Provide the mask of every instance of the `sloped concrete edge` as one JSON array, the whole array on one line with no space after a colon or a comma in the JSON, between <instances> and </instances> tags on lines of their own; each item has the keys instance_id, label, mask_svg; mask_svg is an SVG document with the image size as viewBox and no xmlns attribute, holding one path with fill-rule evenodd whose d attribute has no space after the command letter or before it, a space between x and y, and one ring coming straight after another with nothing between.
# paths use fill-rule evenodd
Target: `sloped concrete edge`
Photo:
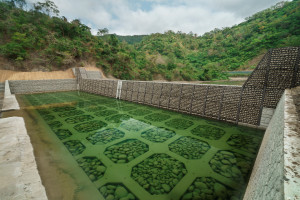
<instances>
[{"instance_id":1,"label":"sloped concrete edge","mask_svg":"<svg viewBox=\"0 0 300 200\"><path fill-rule=\"evenodd\" d=\"M26 130L24 120L22 117L12 117L0 119L0 180L0 199L6 200L10 199L19 200L30 199L47 200L47 198L44 186L42 184L41 179L38 172L36 163L35 158L33 152L33 148Z\"/></svg>"},{"instance_id":2,"label":"sloped concrete edge","mask_svg":"<svg viewBox=\"0 0 300 200\"><path fill-rule=\"evenodd\" d=\"M2 111L17 110L21 109L20 108L17 100L15 96L16 95L11 94L11 93L8 80L6 80L5 83L5 87L3 103Z\"/></svg>"},{"instance_id":3,"label":"sloped concrete edge","mask_svg":"<svg viewBox=\"0 0 300 200\"><path fill-rule=\"evenodd\" d=\"M300 200L300 113L298 113L300 110L300 86L297 87L292 89L286 89L285 115L284 122L285 120L284 135L284 177L285 175L284 184L284 189L285 199L290 200Z\"/></svg>"}]
</instances>

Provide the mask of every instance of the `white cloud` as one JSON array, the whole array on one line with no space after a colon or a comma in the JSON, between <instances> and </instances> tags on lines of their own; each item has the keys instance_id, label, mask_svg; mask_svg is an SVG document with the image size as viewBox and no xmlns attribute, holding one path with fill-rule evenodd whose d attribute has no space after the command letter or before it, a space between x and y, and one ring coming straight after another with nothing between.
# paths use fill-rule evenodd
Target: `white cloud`
<instances>
[{"instance_id":1,"label":"white cloud","mask_svg":"<svg viewBox=\"0 0 300 200\"><path fill-rule=\"evenodd\" d=\"M108 28L111 33L116 33L122 35L145 34L158 32L162 33L167 30L180 31L187 33L191 31L198 34L202 34L216 28L220 28L234 25L240 23L244 18L275 4L280 1L278 0L215 0L142 0L138 1L134 0L71 0L53 0L60 10L60 15L65 16L70 20L77 19L81 19L83 23L90 25L94 34L98 28Z\"/></svg>"}]
</instances>

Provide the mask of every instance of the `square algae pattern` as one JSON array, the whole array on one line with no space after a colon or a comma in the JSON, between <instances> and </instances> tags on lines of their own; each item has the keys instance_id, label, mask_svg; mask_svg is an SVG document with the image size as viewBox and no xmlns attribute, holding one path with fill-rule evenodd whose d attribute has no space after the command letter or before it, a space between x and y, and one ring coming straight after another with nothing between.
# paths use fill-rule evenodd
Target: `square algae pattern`
<instances>
[{"instance_id":1,"label":"square algae pattern","mask_svg":"<svg viewBox=\"0 0 300 200\"><path fill-rule=\"evenodd\" d=\"M106 199L207 199L242 199L243 194L259 147L263 136L262 131L204 119L193 116L110 98L81 92L58 92L56 93L30 94L21 96L24 101L35 109L52 131L48 134L55 134L68 150L85 173L98 189L101 195ZM118 180L110 177L114 172L120 175Z\"/></svg>"}]
</instances>

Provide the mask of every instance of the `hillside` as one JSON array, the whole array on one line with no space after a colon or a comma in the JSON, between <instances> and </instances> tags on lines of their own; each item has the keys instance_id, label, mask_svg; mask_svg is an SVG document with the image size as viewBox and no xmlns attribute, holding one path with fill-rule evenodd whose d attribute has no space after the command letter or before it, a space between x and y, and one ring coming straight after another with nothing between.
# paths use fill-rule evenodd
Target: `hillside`
<instances>
[{"instance_id":1,"label":"hillside","mask_svg":"<svg viewBox=\"0 0 300 200\"><path fill-rule=\"evenodd\" d=\"M168 31L163 34L158 33L147 36L119 36L112 34L101 36L93 36L89 27L83 24L77 19L70 22L64 17L59 17L59 11L53 2L43 3L38 3L26 10L21 8L27 3L23 0L0 0L0 63L1 69L12 69L22 71L32 71L41 70L45 71L62 70L77 66L84 66L91 63L96 63L105 73L121 79L130 79L149 80L156 79L179 80L206 80L227 79L224 71L253 68L259 60L260 56L270 48L300 45L300 21L299 0L295 0L291 2L283 2L249 17L242 23L229 28L217 29L200 36L178 32Z\"/></svg>"},{"instance_id":2,"label":"hillside","mask_svg":"<svg viewBox=\"0 0 300 200\"><path fill-rule=\"evenodd\" d=\"M158 64L160 68L167 69L173 68L177 70L181 66L190 69L196 69L204 71L209 69L236 70L243 68L250 69L256 66L259 61L260 55L265 53L268 49L273 48L291 46L300 46L300 0L295 0L291 2L282 2L272 7L247 18L245 22L230 28L216 29L199 37L194 34L188 34L170 31L160 34L156 33L144 38L142 42L137 45L137 49L141 51L146 51ZM200 73L200 79L205 79L218 78L213 74L205 74L210 77L202 77L203 74Z\"/></svg>"}]
</instances>

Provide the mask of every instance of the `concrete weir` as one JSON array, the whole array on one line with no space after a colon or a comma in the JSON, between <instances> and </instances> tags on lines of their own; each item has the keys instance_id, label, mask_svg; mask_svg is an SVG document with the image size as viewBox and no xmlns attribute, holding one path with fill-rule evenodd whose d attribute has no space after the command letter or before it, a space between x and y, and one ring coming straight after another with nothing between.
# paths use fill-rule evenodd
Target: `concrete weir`
<instances>
[{"instance_id":1,"label":"concrete weir","mask_svg":"<svg viewBox=\"0 0 300 200\"><path fill-rule=\"evenodd\" d=\"M5 81L5 92L2 111L20 109L14 94L65 91L77 90L137 103L144 104L169 110L232 123L266 129L264 137L244 196L244 200L300 200L300 93L300 47L290 47L270 50L265 56L243 86L233 86L163 83L147 81L107 80L100 79L93 76L89 77L84 70L76 67L76 79L21 81ZM0 199L47 199L45 190L41 182L29 137L26 130L23 118L17 117L0 119Z\"/></svg>"},{"instance_id":2,"label":"concrete weir","mask_svg":"<svg viewBox=\"0 0 300 200\"><path fill-rule=\"evenodd\" d=\"M37 168L32 146L30 142L30 139L27 133L24 121L22 117L12 117L0 119L0 180L0 199L5 200L11 199L18 200L30 199L47 200L45 189L42 184Z\"/></svg>"}]
</instances>

